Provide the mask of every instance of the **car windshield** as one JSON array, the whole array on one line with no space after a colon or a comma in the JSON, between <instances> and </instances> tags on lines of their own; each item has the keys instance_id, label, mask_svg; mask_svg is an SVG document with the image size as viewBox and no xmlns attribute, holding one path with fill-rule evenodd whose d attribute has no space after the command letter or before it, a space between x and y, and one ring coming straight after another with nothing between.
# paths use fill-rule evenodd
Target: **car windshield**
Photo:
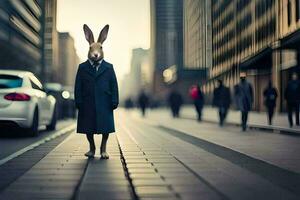
<instances>
[{"instance_id":1,"label":"car windshield","mask_svg":"<svg viewBox=\"0 0 300 200\"><path fill-rule=\"evenodd\" d=\"M0 89L9 88L17 88L22 86L22 78L18 77L19 76L10 75L0 74Z\"/></svg>"}]
</instances>

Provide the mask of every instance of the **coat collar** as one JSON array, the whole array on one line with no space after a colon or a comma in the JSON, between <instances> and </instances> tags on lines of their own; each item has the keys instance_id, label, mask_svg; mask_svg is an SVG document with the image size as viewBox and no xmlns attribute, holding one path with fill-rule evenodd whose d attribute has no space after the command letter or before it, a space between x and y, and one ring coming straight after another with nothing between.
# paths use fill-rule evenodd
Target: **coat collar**
<instances>
[{"instance_id":1,"label":"coat collar","mask_svg":"<svg viewBox=\"0 0 300 200\"><path fill-rule=\"evenodd\" d=\"M90 74L95 77L99 76L101 74L108 68L107 64L108 63L104 60L103 59L98 70L95 74L95 72L93 68L93 67L89 61L90 60L88 60L84 63L86 67L83 68Z\"/></svg>"},{"instance_id":2,"label":"coat collar","mask_svg":"<svg viewBox=\"0 0 300 200\"><path fill-rule=\"evenodd\" d=\"M96 74L96 76L98 76L104 72L108 67L106 62L103 60L102 61L100 64L100 66Z\"/></svg>"}]
</instances>

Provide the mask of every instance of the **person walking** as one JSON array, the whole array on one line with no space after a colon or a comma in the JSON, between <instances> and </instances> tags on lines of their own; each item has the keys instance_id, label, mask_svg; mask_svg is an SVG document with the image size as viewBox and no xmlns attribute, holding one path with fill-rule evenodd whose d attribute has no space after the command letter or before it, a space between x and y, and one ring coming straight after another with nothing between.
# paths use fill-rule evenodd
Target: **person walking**
<instances>
[{"instance_id":1,"label":"person walking","mask_svg":"<svg viewBox=\"0 0 300 200\"><path fill-rule=\"evenodd\" d=\"M138 98L138 103L140 110L141 108L142 116L145 117L146 113L146 108L147 108L149 103L149 99L145 92L142 90L140 93L139 97Z\"/></svg>"},{"instance_id":2,"label":"person walking","mask_svg":"<svg viewBox=\"0 0 300 200\"><path fill-rule=\"evenodd\" d=\"M267 109L268 117L268 121L269 125L272 125L272 121L274 113L275 108L276 106L276 102L278 95L277 90L273 85L271 81L270 80L266 89L265 89L263 93L264 99L264 103Z\"/></svg>"},{"instance_id":3,"label":"person walking","mask_svg":"<svg viewBox=\"0 0 300 200\"><path fill-rule=\"evenodd\" d=\"M236 85L235 86L234 91L236 104L237 108L241 111L241 116L242 130L245 131L246 131L247 128L248 112L251 110L253 101L253 91L252 86L246 79L246 73L242 72L241 74L240 72L240 83Z\"/></svg>"},{"instance_id":4,"label":"person walking","mask_svg":"<svg viewBox=\"0 0 300 200\"><path fill-rule=\"evenodd\" d=\"M180 109L183 103L183 100L181 94L176 91L177 90L172 90L168 97L168 103L170 107L172 114L174 118L178 118L179 117Z\"/></svg>"},{"instance_id":5,"label":"person walking","mask_svg":"<svg viewBox=\"0 0 300 200\"><path fill-rule=\"evenodd\" d=\"M229 106L230 106L231 100L230 92L229 88L224 86L222 80L218 80L218 85L215 89L213 93L213 106L215 106L218 108L219 112L219 125L222 126L223 126L225 118L226 118Z\"/></svg>"},{"instance_id":6,"label":"person walking","mask_svg":"<svg viewBox=\"0 0 300 200\"><path fill-rule=\"evenodd\" d=\"M204 96L199 85L198 86L194 85L192 86L191 87L189 91L190 97L193 99L195 108L197 113L197 120L200 121L202 120L202 111L204 103Z\"/></svg>"},{"instance_id":7,"label":"person walking","mask_svg":"<svg viewBox=\"0 0 300 200\"><path fill-rule=\"evenodd\" d=\"M119 102L118 85L113 65L105 61L103 57L104 56L102 48L102 44L106 39L109 27L108 24L103 28L96 43L94 40L93 34L87 25L83 27L86 39L89 43L90 46L87 60L79 65L76 76L74 93L75 97L75 104L78 109L77 132L85 134L89 143L90 149L84 155L90 158L94 157L96 148L94 140L94 134L102 134L102 138L100 150L100 155L102 159L108 159L109 156L106 150L106 145L108 140L109 134L115 132L115 128L113 111L118 107Z\"/></svg>"},{"instance_id":8,"label":"person walking","mask_svg":"<svg viewBox=\"0 0 300 200\"><path fill-rule=\"evenodd\" d=\"M296 118L296 125L300 126L299 125L299 115L300 97L300 81L299 81L297 73L293 73L291 77L291 80L289 81L285 90L285 97L287 104L288 114L288 118L290 126L291 128L293 125L293 112L295 112Z\"/></svg>"},{"instance_id":9,"label":"person walking","mask_svg":"<svg viewBox=\"0 0 300 200\"><path fill-rule=\"evenodd\" d=\"M125 102L125 107L126 109L130 109L134 107L132 99L130 97L126 99Z\"/></svg>"}]
</instances>

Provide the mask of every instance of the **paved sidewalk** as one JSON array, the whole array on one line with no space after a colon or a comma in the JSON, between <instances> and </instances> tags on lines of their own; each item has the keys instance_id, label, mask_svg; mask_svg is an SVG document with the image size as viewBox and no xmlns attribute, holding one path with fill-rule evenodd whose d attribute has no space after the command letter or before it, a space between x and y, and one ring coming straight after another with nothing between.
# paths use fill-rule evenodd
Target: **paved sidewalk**
<instances>
[{"instance_id":1,"label":"paved sidewalk","mask_svg":"<svg viewBox=\"0 0 300 200\"><path fill-rule=\"evenodd\" d=\"M78 183L84 171L87 161L84 157L83 154L86 149L86 144L82 142L82 135L72 134L52 151L42 159L28 171L5 189L0 195L0 199L7 200L48 199L71 199Z\"/></svg>"},{"instance_id":2,"label":"paved sidewalk","mask_svg":"<svg viewBox=\"0 0 300 200\"><path fill-rule=\"evenodd\" d=\"M219 153L208 149L205 145L199 146L183 137L173 129L178 129L184 127L189 129L195 141L198 141L195 127L199 129L199 124L194 120L180 119L172 120L167 112L153 113L143 120L136 111L128 112L120 108L116 114L116 134L111 134L108 143L109 160L99 160L99 152L100 136L96 136L97 149L95 159L88 159L82 155L89 149L84 135L74 133L43 158L28 171L7 187L0 194L0 200L20 200L51 199L55 200L70 199L84 200L88 199L121 200L173 200L177 199L192 200L214 200L229 199L238 200L242 199L251 200L255 199L260 200L270 199L274 200L299 199L298 185L289 174L281 173L282 169L274 172L274 167L262 168L250 159L242 160L238 163ZM212 124L201 125L202 129L209 130L211 135L215 131L214 127L218 127ZM157 121L169 124L170 131L157 126ZM249 165L260 170L250 170ZM297 178L299 174L291 172ZM232 126L227 132L232 132ZM219 139L220 144L224 138ZM230 157L236 157L233 153Z\"/></svg>"},{"instance_id":3,"label":"paved sidewalk","mask_svg":"<svg viewBox=\"0 0 300 200\"><path fill-rule=\"evenodd\" d=\"M171 130L175 130L203 140L241 153L249 156L275 165L285 169L300 173L300 159L299 155L300 149L300 138L298 137L255 130L249 130L243 133L239 127L228 126L220 127L216 124L212 123L198 122L196 120L186 119L175 119L171 117L168 110L164 109L151 110L145 119L141 118L140 113L135 110L129 113L136 119L140 120L144 123L153 123L154 126L160 126Z\"/></svg>"},{"instance_id":4,"label":"paved sidewalk","mask_svg":"<svg viewBox=\"0 0 300 200\"><path fill-rule=\"evenodd\" d=\"M75 199L82 200L99 200L97 199L106 200L129 200L134 199L134 195L130 186L130 184L125 174L126 174L123 168L120 151L116 134L111 134L108 143L107 149L110 156L110 160L103 160L99 159L100 153L99 148L96 152L96 158L88 160L88 165L83 178L80 186L77 192ZM99 135L95 140L97 144L100 144L100 139Z\"/></svg>"},{"instance_id":5,"label":"paved sidewalk","mask_svg":"<svg viewBox=\"0 0 300 200\"><path fill-rule=\"evenodd\" d=\"M130 113L124 111L121 115L123 130L121 134L123 138L125 132L128 136L129 140L133 141L142 152L147 162L137 165L140 167L149 170L153 174L153 169L157 175L150 180L140 177L143 181L138 179L134 181L136 190L139 191L139 187L161 186L158 188L165 188L165 191L157 195L161 195L160 199L164 194L167 199L175 199L176 196L179 199L241 199L297 199L297 197L281 187L281 183L271 180L267 180L259 174L253 172L242 166L208 151L195 145L185 141L179 137L175 137L151 122L146 121L152 121L148 118L142 119L136 116L131 117ZM157 115L153 116L156 120L162 123L168 123L161 112ZM144 195L151 195L152 197L156 190L149 194L149 190L144 189L145 194L138 194L139 196ZM184 121L186 127L191 126L188 122ZM242 164L247 164L246 161L241 160ZM285 175L280 178L286 181ZM173 127L176 122L169 125ZM275 178L277 174L272 174Z\"/></svg>"},{"instance_id":6,"label":"paved sidewalk","mask_svg":"<svg viewBox=\"0 0 300 200\"><path fill-rule=\"evenodd\" d=\"M253 127L269 129L274 130L290 132L296 133L300 134L300 126L293 126L291 129L288 122L287 114L280 113L276 113L273 120L273 125L268 125L267 113L263 112L257 112L251 111L253 112L249 112L248 121L248 125ZM213 108L208 106L205 106L203 110L203 119L206 121L214 122L218 123L219 119L218 116L218 112L217 108ZM225 124L226 123L237 125L240 125L241 118L240 113L239 111L230 109L228 113ZM181 111L181 116L185 118L186 117L187 118L196 119L196 113L194 107L190 106L184 106ZM165 110L169 110L167 109L162 109ZM295 118L294 121L295 123Z\"/></svg>"}]
</instances>

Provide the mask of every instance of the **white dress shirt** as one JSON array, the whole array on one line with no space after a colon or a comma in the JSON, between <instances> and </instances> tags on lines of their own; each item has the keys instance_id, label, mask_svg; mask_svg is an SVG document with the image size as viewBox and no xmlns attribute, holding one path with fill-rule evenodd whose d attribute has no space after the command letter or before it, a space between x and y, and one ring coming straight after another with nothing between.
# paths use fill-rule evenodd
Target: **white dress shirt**
<instances>
[{"instance_id":1,"label":"white dress shirt","mask_svg":"<svg viewBox=\"0 0 300 200\"><path fill-rule=\"evenodd\" d=\"M97 65L93 65L95 64L95 62L89 59L88 59L90 63L93 67L96 67L96 72L97 72L103 60L102 58L101 60L97 62Z\"/></svg>"}]
</instances>

